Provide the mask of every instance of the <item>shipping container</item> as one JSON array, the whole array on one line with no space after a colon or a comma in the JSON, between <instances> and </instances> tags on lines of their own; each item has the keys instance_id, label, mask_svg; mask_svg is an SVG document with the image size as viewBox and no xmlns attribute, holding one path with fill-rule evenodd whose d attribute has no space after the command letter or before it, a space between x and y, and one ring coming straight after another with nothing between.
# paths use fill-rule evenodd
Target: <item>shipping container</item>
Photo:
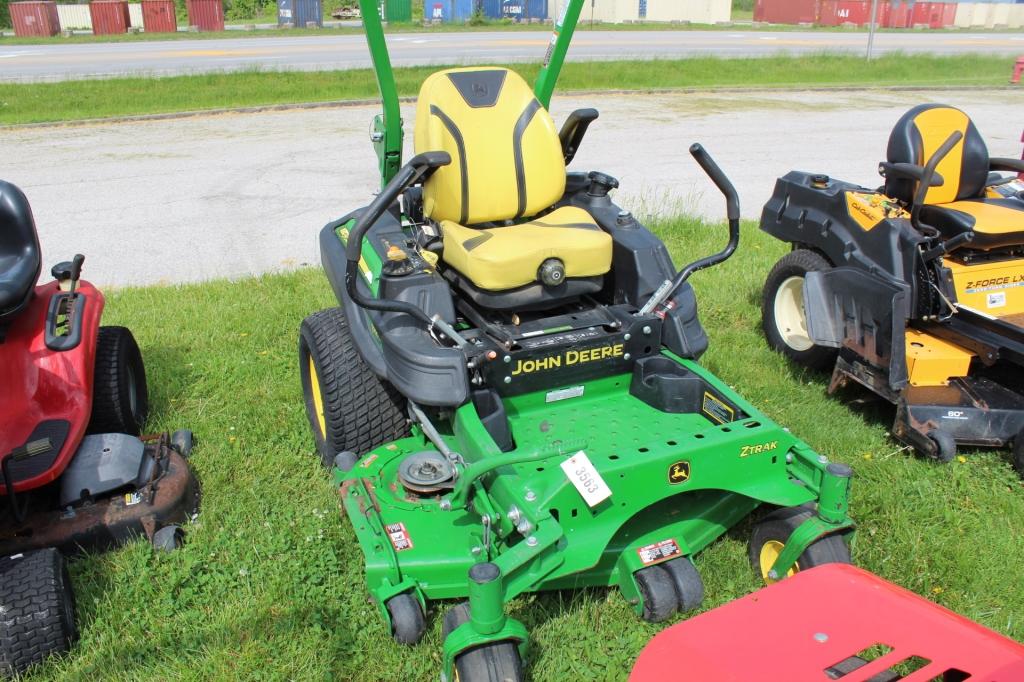
<instances>
[{"instance_id":1,"label":"shipping container","mask_svg":"<svg viewBox=\"0 0 1024 682\"><path fill-rule=\"evenodd\" d=\"M819 0L756 0L754 11L754 20L760 22L787 24L812 23L817 23L819 16Z\"/></svg>"},{"instance_id":2,"label":"shipping container","mask_svg":"<svg viewBox=\"0 0 1024 682\"><path fill-rule=\"evenodd\" d=\"M853 24L857 26L868 26L871 20L872 2L868 0L823 0L820 7L818 24L824 26L840 26L846 24ZM880 2L877 8L876 25L885 26L888 19L889 4Z\"/></svg>"},{"instance_id":3,"label":"shipping container","mask_svg":"<svg viewBox=\"0 0 1024 682\"><path fill-rule=\"evenodd\" d=\"M277 4L278 10L278 26L291 25L295 27L305 27L312 23L323 27L323 16L321 0L278 0Z\"/></svg>"},{"instance_id":4,"label":"shipping container","mask_svg":"<svg viewBox=\"0 0 1024 682\"><path fill-rule=\"evenodd\" d=\"M392 22L408 23L412 21L412 0L382 0L383 4L381 14L383 21Z\"/></svg>"},{"instance_id":5,"label":"shipping container","mask_svg":"<svg viewBox=\"0 0 1024 682\"><path fill-rule=\"evenodd\" d=\"M32 1L30 2L14 2L7 5L16 37L50 37L60 33L59 19L55 2L41 1Z\"/></svg>"},{"instance_id":6,"label":"shipping container","mask_svg":"<svg viewBox=\"0 0 1024 682\"><path fill-rule=\"evenodd\" d=\"M186 0L186 4L189 26L195 26L199 31L208 32L224 31L224 17L222 0Z\"/></svg>"},{"instance_id":7,"label":"shipping container","mask_svg":"<svg viewBox=\"0 0 1024 682\"><path fill-rule=\"evenodd\" d=\"M911 24L912 26L925 25L933 29L942 28L944 19L946 4L935 2L918 2L913 5ZM954 5L953 13L955 18L955 7Z\"/></svg>"},{"instance_id":8,"label":"shipping container","mask_svg":"<svg viewBox=\"0 0 1024 682\"><path fill-rule=\"evenodd\" d=\"M476 4L474 0L424 0L424 19L430 21L441 21L447 23L454 22L461 23L469 19L473 14Z\"/></svg>"},{"instance_id":9,"label":"shipping container","mask_svg":"<svg viewBox=\"0 0 1024 682\"><path fill-rule=\"evenodd\" d=\"M173 33L177 31L176 10L174 0L142 0L142 20L144 31L148 33Z\"/></svg>"},{"instance_id":10,"label":"shipping container","mask_svg":"<svg viewBox=\"0 0 1024 682\"><path fill-rule=\"evenodd\" d=\"M548 19L548 0L484 0L483 9L486 17L497 19L513 19L517 21L544 20Z\"/></svg>"},{"instance_id":11,"label":"shipping container","mask_svg":"<svg viewBox=\"0 0 1024 682\"><path fill-rule=\"evenodd\" d=\"M130 24L128 3L123 0L93 0L89 5L93 35L113 35L126 33Z\"/></svg>"},{"instance_id":12,"label":"shipping container","mask_svg":"<svg viewBox=\"0 0 1024 682\"><path fill-rule=\"evenodd\" d=\"M913 10L912 5L907 2L900 1L891 3L889 12L888 21L884 26L891 28L911 28L913 19Z\"/></svg>"}]
</instances>

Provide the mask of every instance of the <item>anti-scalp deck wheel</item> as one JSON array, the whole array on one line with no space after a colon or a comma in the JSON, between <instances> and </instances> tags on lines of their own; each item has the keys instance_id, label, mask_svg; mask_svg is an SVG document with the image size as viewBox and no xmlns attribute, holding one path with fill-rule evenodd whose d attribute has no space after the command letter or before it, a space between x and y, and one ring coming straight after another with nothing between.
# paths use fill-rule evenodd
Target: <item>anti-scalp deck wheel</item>
<instances>
[{"instance_id":1,"label":"anti-scalp deck wheel","mask_svg":"<svg viewBox=\"0 0 1024 682\"><path fill-rule=\"evenodd\" d=\"M361 455L385 443L405 437L410 433L405 411L405 399L389 384L380 380L360 357L343 311L336 307L314 313L306 318L301 325L299 347L300 372L307 413L318 452L325 467L331 467L338 452L350 451Z\"/></svg>"},{"instance_id":2,"label":"anti-scalp deck wheel","mask_svg":"<svg viewBox=\"0 0 1024 682\"><path fill-rule=\"evenodd\" d=\"M679 557L660 564L668 573L672 579L675 587L679 611L685 613L697 609L703 601L704 595L704 586L700 575L690 559L686 557Z\"/></svg>"},{"instance_id":3,"label":"anti-scalp deck wheel","mask_svg":"<svg viewBox=\"0 0 1024 682\"><path fill-rule=\"evenodd\" d=\"M523 678L522 661L515 643L506 641L494 643L471 649L457 656L455 660L455 669L458 682L521 682ZM446 637L462 624L469 622L470 615L468 602L463 602L453 607L445 614L442 625L442 636Z\"/></svg>"},{"instance_id":4,"label":"anti-scalp deck wheel","mask_svg":"<svg viewBox=\"0 0 1024 682\"><path fill-rule=\"evenodd\" d=\"M770 346L798 364L817 370L829 369L834 363L837 353L836 349L814 345L808 333L803 298L804 278L808 272L829 270L832 266L819 253L805 249L798 249L781 258L769 273L764 287L762 305L762 328Z\"/></svg>"},{"instance_id":5,"label":"anti-scalp deck wheel","mask_svg":"<svg viewBox=\"0 0 1024 682\"><path fill-rule=\"evenodd\" d=\"M792 532L805 521L815 515L815 511L807 506L799 506L779 509L766 516L754 526L749 547L749 559L756 573L768 584L792 575L799 571L830 563L851 563L849 547L840 535L827 535L812 543L798 558L796 564L783 576L774 579L769 577L769 571L783 549Z\"/></svg>"},{"instance_id":6,"label":"anti-scalp deck wheel","mask_svg":"<svg viewBox=\"0 0 1024 682\"><path fill-rule=\"evenodd\" d=\"M675 583L671 574L660 565L654 565L635 571L634 576L641 595L643 610L642 616L644 620L653 623L661 622L667 619L677 610L679 603Z\"/></svg>"},{"instance_id":7,"label":"anti-scalp deck wheel","mask_svg":"<svg viewBox=\"0 0 1024 682\"><path fill-rule=\"evenodd\" d=\"M1011 452L1011 461L1014 468L1020 476L1024 477L1024 433L1022 433L1017 435L1013 442Z\"/></svg>"},{"instance_id":8,"label":"anti-scalp deck wheel","mask_svg":"<svg viewBox=\"0 0 1024 682\"><path fill-rule=\"evenodd\" d=\"M931 456L943 463L949 463L954 459L957 449L956 442L953 436L947 432L940 429L933 429L928 433L928 437L934 444L936 449L935 454Z\"/></svg>"},{"instance_id":9,"label":"anti-scalp deck wheel","mask_svg":"<svg viewBox=\"0 0 1024 682\"><path fill-rule=\"evenodd\" d=\"M74 615L74 598L64 559L59 550L51 547L0 558L0 674L6 677L15 675L50 655L67 651L77 638Z\"/></svg>"},{"instance_id":10,"label":"anti-scalp deck wheel","mask_svg":"<svg viewBox=\"0 0 1024 682\"><path fill-rule=\"evenodd\" d=\"M115 326L105 326L99 328L96 349L92 412L88 429L89 433L122 433L138 436L148 413L148 393L144 365L138 346L131 332L127 328Z\"/></svg>"},{"instance_id":11,"label":"anti-scalp deck wheel","mask_svg":"<svg viewBox=\"0 0 1024 682\"><path fill-rule=\"evenodd\" d=\"M416 597L409 593L403 593L393 597L386 602L386 606L390 615L392 627L392 635L398 644L413 645L419 642L425 630L425 619L422 607Z\"/></svg>"}]
</instances>

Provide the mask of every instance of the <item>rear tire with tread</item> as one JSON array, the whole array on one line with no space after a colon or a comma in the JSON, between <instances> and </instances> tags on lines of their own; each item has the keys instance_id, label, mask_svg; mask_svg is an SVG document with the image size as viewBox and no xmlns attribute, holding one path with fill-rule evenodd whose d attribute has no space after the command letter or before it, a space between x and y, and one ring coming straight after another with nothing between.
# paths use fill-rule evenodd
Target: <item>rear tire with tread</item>
<instances>
[{"instance_id":1,"label":"rear tire with tread","mask_svg":"<svg viewBox=\"0 0 1024 682\"><path fill-rule=\"evenodd\" d=\"M116 326L104 326L99 328L96 349L92 410L88 433L121 433L138 436L148 413L148 392L144 365L139 348L130 330Z\"/></svg>"},{"instance_id":2,"label":"rear tire with tread","mask_svg":"<svg viewBox=\"0 0 1024 682\"><path fill-rule=\"evenodd\" d=\"M837 349L815 345L807 338L808 347L795 347L786 340L787 333L781 328L787 324L777 317L777 297L785 295L787 288L796 277L800 279L800 292L802 292L802 280L808 272L817 272L831 269L831 264L817 252L807 249L797 249L782 257L771 270L764 285L762 304L762 329L770 346L796 363L814 370L827 370L834 364L838 353ZM803 318L804 330L807 326L802 301L797 303L800 311L793 311L793 315Z\"/></svg>"},{"instance_id":3,"label":"rear tire with tread","mask_svg":"<svg viewBox=\"0 0 1024 682\"><path fill-rule=\"evenodd\" d=\"M64 558L56 548L46 548L0 558L0 659L0 672L5 676L13 676L53 654L66 652L77 638L74 614L74 598Z\"/></svg>"},{"instance_id":4,"label":"rear tire with tread","mask_svg":"<svg viewBox=\"0 0 1024 682\"><path fill-rule=\"evenodd\" d=\"M457 656L454 663L459 682L520 682L524 679L522 661L519 654L518 648L514 642L502 641L471 649ZM446 637L460 626L470 621L469 602L463 602L453 607L445 614L442 625L442 637Z\"/></svg>"},{"instance_id":5,"label":"rear tire with tread","mask_svg":"<svg viewBox=\"0 0 1024 682\"><path fill-rule=\"evenodd\" d=\"M361 456L380 445L408 436L410 430L405 411L406 400L391 385L377 377L360 357L343 311L339 306L314 313L305 319L300 328L299 357L303 391L309 420L323 465L330 469L338 452L351 451ZM319 384L324 424L321 430L313 384Z\"/></svg>"},{"instance_id":6,"label":"rear tire with tread","mask_svg":"<svg viewBox=\"0 0 1024 682\"><path fill-rule=\"evenodd\" d=\"M762 548L771 543L777 543L781 549L792 533L803 523L816 514L815 510L807 505L777 509L755 524L752 533L749 548L749 559L756 573L767 583L776 582L766 576L767 568L761 565ZM822 537L811 544L797 559L796 571L809 569L821 565L838 563L845 564L852 563L849 548L842 536L833 534Z\"/></svg>"}]
</instances>

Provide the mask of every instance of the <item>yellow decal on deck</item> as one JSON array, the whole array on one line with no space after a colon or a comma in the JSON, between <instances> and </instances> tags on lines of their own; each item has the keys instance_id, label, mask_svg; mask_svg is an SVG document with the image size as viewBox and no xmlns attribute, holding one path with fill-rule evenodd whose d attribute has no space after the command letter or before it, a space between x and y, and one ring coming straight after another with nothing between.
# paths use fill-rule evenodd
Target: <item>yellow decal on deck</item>
<instances>
[{"instance_id":1,"label":"yellow decal on deck","mask_svg":"<svg viewBox=\"0 0 1024 682\"><path fill-rule=\"evenodd\" d=\"M673 485L684 483L690 478L690 463L687 461L680 461L670 465L668 472L668 482Z\"/></svg>"},{"instance_id":2,"label":"yellow decal on deck","mask_svg":"<svg viewBox=\"0 0 1024 682\"><path fill-rule=\"evenodd\" d=\"M743 445L739 456L742 458L771 451L778 448L778 441L772 441L754 445Z\"/></svg>"},{"instance_id":3,"label":"yellow decal on deck","mask_svg":"<svg viewBox=\"0 0 1024 682\"><path fill-rule=\"evenodd\" d=\"M563 353L538 359L519 359L511 375L527 374L542 371L546 371L579 364L617 358L621 358L624 354L624 344L609 344L604 346L580 350L568 350Z\"/></svg>"}]
</instances>

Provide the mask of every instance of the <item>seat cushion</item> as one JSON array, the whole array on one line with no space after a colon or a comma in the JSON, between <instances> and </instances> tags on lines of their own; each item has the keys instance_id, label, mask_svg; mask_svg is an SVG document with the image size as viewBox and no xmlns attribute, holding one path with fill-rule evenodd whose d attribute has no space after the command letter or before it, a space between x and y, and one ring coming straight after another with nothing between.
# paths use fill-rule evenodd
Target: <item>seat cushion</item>
<instances>
[{"instance_id":1,"label":"seat cushion","mask_svg":"<svg viewBox=\"0 0 1024 682\"><path fill-rule=\"evenodd\" d=\"M964 248L983 249L990 249L1024 244L1024 202L1016 199L979 199L953 202L947 204L922 206L920 216L923 222L936 228L947 238L972 230L975 234L974 240Z\"/></svg>"},{"instance_id":2,"label":"seat cushion","mask_svg":"<svg viewBox=\"0 0 1024 682\"><path fill-rule=\"evenodd\" d=\"M563 207L533 221L515 226L484 229L474 229L452 221L443 221L441 225L444 239L443 258L446 264L455 269L480 289L491 291L510 290L536 282L541 264L547 259L556 258L563 262L567 279L599 276L609 272L612 258L612 237L600 229L585 210L574 207Z\"/></svg>"}]
</instances>

